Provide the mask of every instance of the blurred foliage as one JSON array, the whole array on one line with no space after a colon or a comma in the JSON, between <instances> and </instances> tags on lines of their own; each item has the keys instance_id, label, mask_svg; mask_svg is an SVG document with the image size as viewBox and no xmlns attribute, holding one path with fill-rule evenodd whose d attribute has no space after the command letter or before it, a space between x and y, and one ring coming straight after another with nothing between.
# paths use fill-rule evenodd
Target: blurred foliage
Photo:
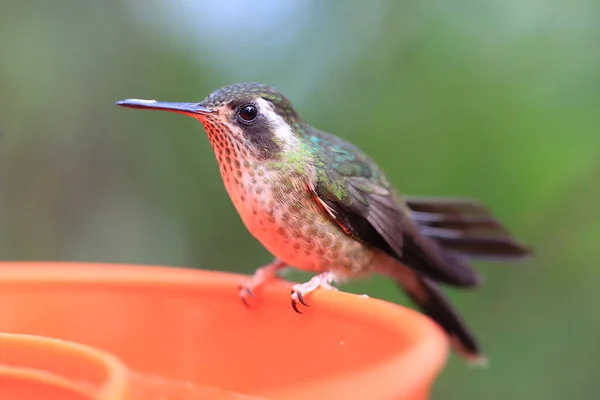
<instances>
[{"instance_id":1,"label":"blurred foliage","mask_svg":"<svg viewBox=\"0 0 600 400\"><path fill-rule=\"evenodd\" d=\"M311 124L350 139L376 158L401 190L408 194L466 196L482 199L523 239L535 246L536 258L518 266L480 265L488 280L477 293L450 293L484 343L492 366L486 371L469 370L454 356L435 387L435 399L590 399L598 396L600 313L595 312L600 274L597 242L600 237L600 51L600 3L592 0L538 2L534 0L425 2L392 0L371 2L265 1L80 1L3 0L0 15L0 253L2 259L70 260L158 264L249 272L271 258L245 230L224 191L214 157L200 125L192 119L165 113L134 112L113 106L116 100L129 97L196 102L218 87L239 81L260 81L281 89ZM344 289L405 303L390 282L378 278L349 285Z\"/></svg>"}]
</instances>

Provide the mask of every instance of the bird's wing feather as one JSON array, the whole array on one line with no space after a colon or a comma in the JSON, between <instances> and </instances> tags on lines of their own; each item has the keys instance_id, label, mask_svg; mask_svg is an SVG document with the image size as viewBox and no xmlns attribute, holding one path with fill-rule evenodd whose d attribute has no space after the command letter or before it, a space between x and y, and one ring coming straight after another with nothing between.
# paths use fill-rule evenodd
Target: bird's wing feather
<instances>
[{"instance_id":1,"label":"bird's wing feather","mask_svg":"<svg viewBox=\"0 0 600 400\"><path fill-rule=\"evenodd\" d=\"M418 226L412 218L408 208L392 188L381 171L359 150L350 144L324 134L314 139L319 150L315 154L317 166L316 181L312 188L315 199L323 206L330 218L337 223L346 234L397 259L403 264L432 279L456 286L474 286L479 283L478 276L460 256L444 251L435 241L420 233Z\"/></svg>"},{"instance_id":2,"label":"bird's wing feather","mask_svg":"<svg viewBox=\"0 0 600 400\"><path fill-rule=\"evenodd\" d=\"M465 198L405 197L405 201L411 213L412 217L419 226L421 233L433 239L444 249L475 258L481 258L507 260L516 260L529 256L532 251L529 247L517 241L511 234L491 213L484 205L477 201Z\"/></svg>"}]
</instances>

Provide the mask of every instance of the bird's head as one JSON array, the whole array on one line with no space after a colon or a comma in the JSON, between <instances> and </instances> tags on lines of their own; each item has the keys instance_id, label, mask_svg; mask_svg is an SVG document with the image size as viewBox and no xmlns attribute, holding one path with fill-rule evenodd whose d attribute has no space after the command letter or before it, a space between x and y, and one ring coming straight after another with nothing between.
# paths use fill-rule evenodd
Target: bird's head
<instances>
[{"instance_id":1,"label":"bird's head","mask_svg":"<svg viewBox=\"0 0 600 400\"><path fill-rule=\"evenodd\" d=\"M255 83L242 83L224 87L216 90L199 103L166 102L151 100L128 99L117 102L117 105L132 108L169 111L190 116L202 123L216 152L219 152L229 145L242 148L252 155L263 159L277 157L283 151L292 150L299 144L304 125L292 104L286 97L271 87Z\"/></svg>"}]
</instances>

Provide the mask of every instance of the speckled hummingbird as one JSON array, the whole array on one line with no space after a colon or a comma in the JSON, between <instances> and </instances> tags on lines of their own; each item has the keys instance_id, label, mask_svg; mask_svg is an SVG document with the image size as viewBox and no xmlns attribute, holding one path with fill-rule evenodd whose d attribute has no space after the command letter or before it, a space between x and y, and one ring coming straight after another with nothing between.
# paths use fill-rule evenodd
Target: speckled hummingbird
<instances>
[{"instance_id":1,"label":"speckled hummingbird","mask_svg":"<svg viewBox=\"0 0 600 400\"><path fill-rule=\"evenodd\" d=\"M199 103L174 103L151 100L128 99L116 103L124 107L169 111L191 116L202 123L215 153L226 189L243 222L252 235L276 257L273 262L256 270L255 274L239 290L244 303L264 283L274 278L280 269L290 266L317 274L309 282L293 285L291 299L293 308L299 313L299 304L307 306L306 296L317 288L335 289L332 284L376 273L392 278L421 309L444 328L457 352L471 362L481 362L485 359L474 336L440 289L440 284L469 288L479 285L481 278L469 265L470 258L519 259L530 254L530 249L515 240L481 203L469 199L453 198L422 198L401 196L374 161L354 145L338 137L312 127L303 120L286 97L271 87L254 83L242 83L220 88Z\"/></svg>"}]
</instances>

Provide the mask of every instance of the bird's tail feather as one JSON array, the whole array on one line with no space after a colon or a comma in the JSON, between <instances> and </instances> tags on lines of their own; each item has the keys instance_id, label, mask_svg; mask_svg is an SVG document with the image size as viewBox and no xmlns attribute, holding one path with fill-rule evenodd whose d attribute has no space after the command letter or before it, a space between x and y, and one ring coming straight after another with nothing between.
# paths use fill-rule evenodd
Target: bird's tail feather
<instances>
[{"instance_id":1,"label":"bird's tail feather","mask_svg":"<svg viewBox=\"0 0 600 400\"><path fill-rule=\"evenodd\" d=\"M508 261L521 259L531 254L531 250L514 239L485 206L476 201L468 199L424 197L409 197L404 199L418 228L420 234L427 237L435 242L451 263L456 262L467 263L469 258L490 258ZM395 265L383 267L417 306L446 331L456 352L473 364L484 366L487 362L474 335L435 281L419 274L409 267L409 261L407 267Z\"/></svg>"},{"instance_id":2,"label":"bird's tail feather","mask_svg":"<svg viewBox=\"0 0 600 400\"><path fill-rule=\"evenodd\" d=\"M397 283L409 297L423 312L437 323L446 331L450 338L451 343L455 351L473 365L486 366L487 360L482 353L477 340L463 319L436 283L429 279L421 276L407 268L395 268L393 277Z\"/></svg>"}]
</instances>

